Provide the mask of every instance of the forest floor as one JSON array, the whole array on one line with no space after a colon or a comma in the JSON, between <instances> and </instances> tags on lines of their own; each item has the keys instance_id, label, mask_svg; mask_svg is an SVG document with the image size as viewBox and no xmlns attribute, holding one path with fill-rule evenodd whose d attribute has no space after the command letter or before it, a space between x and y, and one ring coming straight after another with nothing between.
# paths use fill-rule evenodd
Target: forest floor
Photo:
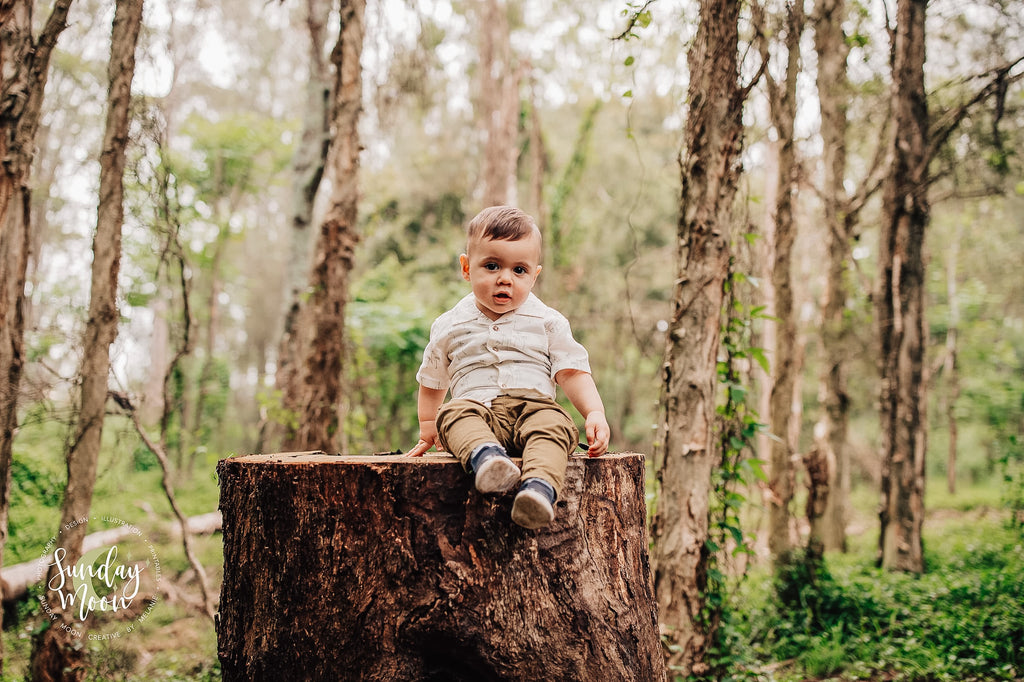
<instances>
[{"instance_id":1,"label":"forest floor","mask_svg":"<svg viewBox=\"0 0 1024 682\"><path fill-rule=\"evenodd\" d=\"M138 609L115 617L105 613L90 626L86 643L92 664L88 680L207 682L220 679L214 623L203 614L196 576L184 558L180 540L158 530L144 531L143 537L159 557L162 576L159 590L144 582L143 589L158 597L149 617L140 622ZM751 567L741 589L744 595L761 595L748 600L737 620L749 623L736 628L737 673L722 677L770 682L797 680L918 680L965 679L1021 680L1024 671L1010 666L985 674L960 677L935 674L924 664L910 665L901 658L901 640L894 641L888 654L872 649L869 655L847 643L830 642L805 634L803 639L781 620L770 627L751 625L757 618L772 617L771 605L762 598L770 592L770 580L761 566ZM957 570L961 573L970 553L998 551L990 545L978 550L986 539L1001 538L1003 548L1020 530L1008 530L1008 514L998 506L998 492L983 488L961 492L958 496L935 495L925 525L926 545L940 550L929 555L936 571ZM30 597L4 615L4 682L24 679L33 633L46 623L38 601L39 589L34 587ZM873 522L869 492L855 501L857 510L851 524L850 553L828 557L829 566L837 576L860 575L871 563L877 538L877 519ZM210 578L214 595L218 593L222 571L221 536L196 536L196 548ZM790 649L769 647L760 637L786 642L779 632L789 637ZM891 668L877 661L849 660L853 658L876 658L892 655ZM1024 565L1009 573L1024 579ZM1014 583L1008 587L1019 595L1023 586ZM1018 543L1015 562L1022 558Z\"/></svg>"}]
</instances>

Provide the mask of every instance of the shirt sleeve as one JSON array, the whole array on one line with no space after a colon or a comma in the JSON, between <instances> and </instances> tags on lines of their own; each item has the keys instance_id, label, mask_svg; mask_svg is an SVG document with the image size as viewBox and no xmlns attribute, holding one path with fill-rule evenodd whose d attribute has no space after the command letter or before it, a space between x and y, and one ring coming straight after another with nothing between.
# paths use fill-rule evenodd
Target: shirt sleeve
<instances>
[{"instance_id":1,"label":"shirt sleeve","mask_svg":"<svg viewBox=\"0 0 1024 682\"><path fill-rule=\"evenodd\" d=\"M546 323L551 363L551 377L553 378L559 371L567 369L576 370L591 373L588 353L584 346L574 339L569 322L562 314L552 310L552 314Z\"/></svg>"},{"instance_id":2,"label":"shirt sleeve","mask_svg":"<svg viewBox=\"0 0 1024 682\"><path fill-rule=\"evenodd\" d=\"M430 339L424 350L422 362L416 376L417 382L426 388L440 390L447 390L450 385L449 361L447 349L448 331L450 326L447 322L447 316L443 315L434 321L431 327Z\"/></svg>"}]
</instances>

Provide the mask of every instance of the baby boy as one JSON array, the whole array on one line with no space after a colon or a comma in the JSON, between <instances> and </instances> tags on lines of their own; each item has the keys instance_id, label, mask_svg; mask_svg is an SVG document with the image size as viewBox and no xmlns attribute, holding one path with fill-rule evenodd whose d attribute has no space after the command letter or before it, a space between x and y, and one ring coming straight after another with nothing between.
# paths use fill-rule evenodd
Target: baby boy
<instances>
[{"instance_id":1,"label":"baby boy","mask_svg":"<svg viewBox=\"0 0 1024 682\"><path fill-rule=\"evenodd\" d=\"M554 400L557 384L584 418L589 455L596 458L607 450L610 434L602 402L590 370L587 350L574 339L566 317L541 302L531 291L541 271L542 236L532 217L514 207L496 206L482 210L468 225L466 253L460 255L461 273L473 291L434 322L417 377L420 386L418 395L419 443L406 454L418 457L434 446L452 453L475 478L475 487L482 493L505 493L520 484L512 509L512 521L530 530L542 527L554 520L554 506L563 486L568 458L578 444L579 433L570 415ZM509 454L522 457L520 470ZM443 403L450 390L451 401Z\"/></svg>"}]
</instances>

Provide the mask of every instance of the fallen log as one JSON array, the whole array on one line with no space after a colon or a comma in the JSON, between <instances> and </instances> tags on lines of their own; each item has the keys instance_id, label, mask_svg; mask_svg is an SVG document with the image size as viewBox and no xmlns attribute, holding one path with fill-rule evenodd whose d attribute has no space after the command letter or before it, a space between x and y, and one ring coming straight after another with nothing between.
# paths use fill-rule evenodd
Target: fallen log
<instances>
[{"instance_id":1,"label":"fallen log","mask_svg":"<svg viewBox=\"0 0 1024 682\"><path fill-rule=\"evenodd\" d=\"M14 602L27 597L29 587L39 581L45 574L45 570L40 570L40 564L47 566L53 562L53 553L48 553L42 557L3 568L0 574L0 588L3 602ZM133 535L135 531L134 525L123 525L89 534L84 538L82 552L85 553L97 548L110 546ZM206 535L216 532L221 526L221 516L219 510L188 518L188 531L193 534ZM181 535L180 525L175 523L166 531L176 538Z\"/></svg>"},{"instance_id":2,"label":"fallen log","mask_svg":"<svg viewBox=\"0 0 1024 682\"><path fill-rule=\"evenodd\" d=\"M572 457L554 523L535 532L510 522L511 495L481 496L455 459L443 454L410 459L400 456L329 456L319 452L235 457L219 462L225 564L218 623L218 649L224 680L526 680L664 680L647 544L643 454Z\"/></svg>"}]
</instances>

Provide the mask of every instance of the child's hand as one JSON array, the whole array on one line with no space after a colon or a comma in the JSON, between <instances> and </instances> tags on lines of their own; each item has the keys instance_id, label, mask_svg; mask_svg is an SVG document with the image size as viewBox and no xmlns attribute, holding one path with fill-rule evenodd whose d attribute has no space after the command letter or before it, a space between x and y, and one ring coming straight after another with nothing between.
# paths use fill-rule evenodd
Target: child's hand
<instances>
[{"instance_id":1,"label":"child's hand","mask_svg":"<svg viewBox=\"0 0 1024 682\"><path fill-rule=\"evenodd\" d=\"M591 457L596 457L604 454L607 450L610 438L610 430L604 413L600 411L593 411L587 415L585 424L586 434L589 446L587 453Z\"/></svg>"},{"instance_id":2,"label":"child's hand","mask_svg":"<svg viewBox=\"0 0 1024 682\"><path fill-rule=\"evenodd\" d=\"M420 439L416 445L411 450L407 452L405 456L412 457L421 456L437 443L437 431L434 421L422 421L420 424Z\"/></svg>"}]
</instances>

